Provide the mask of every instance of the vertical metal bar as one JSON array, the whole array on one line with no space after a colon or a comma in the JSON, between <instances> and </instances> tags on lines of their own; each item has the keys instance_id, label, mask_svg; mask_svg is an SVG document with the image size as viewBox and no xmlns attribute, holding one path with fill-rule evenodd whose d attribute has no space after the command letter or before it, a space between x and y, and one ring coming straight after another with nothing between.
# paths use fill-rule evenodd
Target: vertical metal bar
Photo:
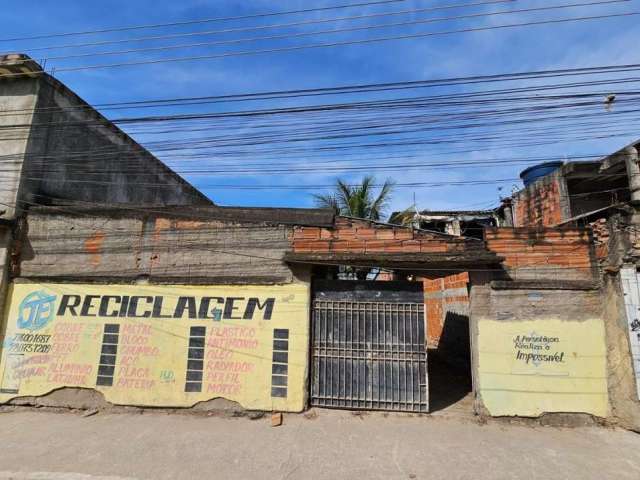
<instances>
[{"instance_id":1,"label":"vertical metal bar","mask_svg":"<svg viewBox=\"0 0 640 480\"><path fill-rule=\"evenodd\" d=\"M392 410L397 406L399 409L399 395L400 391L399 384L399 368L397 372L395 368L399 367L397 360L398 340L398 334L397 330L398 324L398 318L399 304L390 304L391 312L391 363L392 387Z\"/></svg>"},{"instance_id":2,"label":"vertical metal bar","mask_svg":"<svg viewBox=\"0 0 640 480\"><path fill-rule=\"evenodd\" d=\"M313 405L315 399L318 395L317 389L317 385L315 379L316 375L318 371L316 351L316 341L317 327L316 329L317 315L316 305L315 302L312 304L311 321L311 330L312 334L311 347L312 364L311 385L311 404Z\"/></svg>"},{"instance_id":3,"label":"vertical metal bar","mask_svg":"<svg viewBox=\"0 0 640 480\"><path fill-rule=\"evenodd\" d=\"M371 349L370 356L371 360L370 365L370 375L373 380L374 371L377 382L375 383L376 387L375 394L376 392L376 404L379 409L380 403L380 385L381 379L379 349L379 334L380 336L379 324L380 320L379 315L379 304L371 304L372 316L372 328L370 329L371 343ZM373 382L371 380L371 402L372 408L374 407ZM373 317L375 317L375 328L373 325ZM374 362L376 362L376 368L374 368ZM374 334L375 336L375 343L374 340Z\"/></svg>"},{"instance_id":4,"label":"vertical metal bar","mask_svg":"<svg viewBox=\"0 0 640 480\"><path fill-rule=\"evenodd\" d=\"M409 337L407 349L408 350L407 355L409 359L409 382L411 385L411 400L407 396L407 401L411 402L411 410L415 410L416 407L414 399L413 390L413 303L409 307Z\"/></svg>"},{"instance_id":5,"label":"vertical metal bar","mask_svg":"<svg viewBox=\"0 0 640 480\"><path fill-rule=\"evenodd\" d=\"M402 357L401 364L403 368L403 373L402 378L404 386L401 392L401 399L403 402L403 406L405 410L409 410L408 396L407 387L407 379L408 359L406 349L407 349L406 338L406 323L408 304L403 304L401 308L402 326L401 330L402 332L401 338L399 339L402 353L401 352Z\"/></svg>"},{"instance_id":6,"label":"vertical metal bar","mask_svg":"<svg viewBox=\"0 0 640 480\"><path fill-rule=\"evenodd\" d=\"M382 345L384 362L383 376L384 396L385 405L388 405L387 384L387 367L388 363L387 358L388 351L387 346L387 315L388 305L383 303L383 316L382 314L383 322L383 341Z\"/></svg>"},{"instance_id":7,"label":"vertical metal bar","mask_svg":"<svg viewBox=\"0 0 640 480\"><path fill-rule=\"evenodd\" d=\"M426 347L426 323L425 325L425 343L422 350L424 352L425 378L425 395L424 411L429 412L429 389L428 366L428 351ZM424 306L421 306L421 315L424 319Z\"/></svg>"},{"instance_id":8,"label":"vertical metal bar","mask_svg":"<svg viewBox=\"0 0 640 480\"><path fill-rule=\"evenodd\" d=\"M326 390L327 402L329 405L333 405L333 387L332 383L333 367L333 360L332 362L333 353L331 352L327 358L328 378L328 382L326 386ZM333 344L333 326L334 306L334 302L329 302L330 308L328 312L327 324L327 331L328 335L327 342L327 350L329 354L331 348Z\"/></svg>"},{"instance_id":9,"label":"vertical metal bar","mask_svg":"<svg viewBox=\"0 0 640 480\"><path fill-rule=\"evenodd\" d=\"M353 393L354 375L354 356L353 333L353 320L354 316L353 305L352 305L350 318L349 325L349 351L348 355L350 360L349 361L349 369L350 373L349 378L349 393L348 395L350 408L354 406L354 397Z\"/></svg>"},{"instance_id":10,"label":"vertical metal bar","mask_svg":"<svg viewBox=\"0 0 640 480\"><path fill-rule=\"evenodd\" d=\"M327 359L328 351L327 353L328 332L327 334L328 324L329 306L328 302L323 302L323 316L322 320L323 328L323 334L324 336L322 353L323 373L323 388L321 389L322 393L322 405L326 406L327 390Z\"/></svg>"},{"instance_id":11,"label":"vertical metal bar","mask_svg":"<svg viewBox=\"0 0 640 480\"><path fill-rule=\"evenodd\" d=\"M359 334L359 328L360 310L359 307L356 311L356 320L355 327L352 332L352 346L353 352L354 374L352 377L352 383L355 387L355 404L359 407L361 406L360 401L360 388L359 379L360 359Z\"/></svg>"},{"instance_id":12,"label":"vertical metal bar","mask_svg":"<svg viewBox=\"0 0 640 480\"><path fill-rule=\"evenodd\" d=\"M342 386L342 390L339 393L342 400L342 405L347 406L346 381L347 346L346 331L346 322L349 311L352 307L352 302L344 303L344 315L340 319L339 324L342 352L342 369L340 373L340 378Z\"/></svg>"}]
</instances>

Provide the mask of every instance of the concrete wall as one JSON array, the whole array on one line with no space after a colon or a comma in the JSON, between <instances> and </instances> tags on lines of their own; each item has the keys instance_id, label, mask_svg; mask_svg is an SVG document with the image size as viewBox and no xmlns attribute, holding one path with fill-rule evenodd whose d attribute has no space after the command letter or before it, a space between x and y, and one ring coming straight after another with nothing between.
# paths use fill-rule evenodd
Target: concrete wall
<instances>
[{"instance_id":1,"label":"concrete wall","mask_svg":"<svg viewBox=\"0 0 640 480\"><path fill-rule=\"evenodd\" d=\"M9 274L11 257L12 233L12 228L8 225L0 224L0 312L3 312L6 299L6 290L5 286L9 284Z\"/></svg>"},{"instance_id":2,"label":"concrete wall","mask_svg":"<svg viewBox=\"0 0 640 480\"><path fill-rule=\"evenodd\" d=\"M156 206L175 205L211 205L211 201L166 166L62 84L47 74L34 78L26 76L0 80L0 108L3 112L0 118L0 157L3 173L0 183L0 212L4 210L3 219L16 218L15 204L19 205L19 211L34 204L49 204L67 200L104 204L124 203Z\"/></svg>"},{"instance_id":3,"label":"concrete wall","mask_svg":"<svg viewBox=\"0 0 640 480\"><path fill-rule=\"evenodd\" d=\"M611 415L619 425L640 432L640 403L630 347L628 325L629 321L625 307L625 299L620 282L620 274L611 274L605 276L603 280L603 317L605 322L607 345L608 379L611 408Z\"/></svg>"},{"instance_id":4,"label":"concrete wall","mask_svg":"<svg viewBox=\"0 0 640 480\"><path fill-rule=\"evenodd\" d=\"M7 309L1 324L4 339L0 363L0 403L32 399L62 388L84 389L85 394L74 399L82 404L95 397L94 391L100 392L108 402L118 405L165 407L190 407L215 399L225 399L249 410L301 411L306 405L310 292L308 280L280 285L163 285L16 283L12 285Z\"/></svg>"},{"instance_id":5,"label":"concrete wall","mask_svg":"<svg viewBox=\"0 0 640 480\"><path fill-rule=\"evenodd\" d=\"M110 403L120 405L182 407L219 410L220 403L212 399L226 399L234 410L246 409L299 411L306 405L310 283L308 267L291 268L281 260L290 247L291 228L283 225L207 219L203 215L188 215L132 212L121 209L102 214L51 207L31 210L19 222L11 271L13 278L2 329L7 341L0 367L0 402L74 407L100 407ZM96 304L77 317L58 310L63 295L80 295L88 299L110 294L110 312L100 312ZM227 309L228 298L235 299L235 307L241 308L250 296L260 299L263 314L266 298L276 299L272 319L236 318L239 310ZM214 310L206 310L203 318L170 317L180 296L194 296L196 303L209 296ZM122 329L120 353L132 353L118 358L115 367L102 362L101 342L107 335L106 326ZM190 340L193 326L205 327L206 333L194 341L204 341L205 364L192 371ZM140 296L138 307L115 316L111 314L124 296ZM58 313L40 325L29 325L27 319L40 317L50 310ZM156 310L147 298L164 297L163 310ZM227 343L244 334L253 335L251 342ZM113 374L113 385L101 384L105 371ZM203 378L200 390L188 383L195 377ZM52 297L52 307L41 309L41 302ZM289 339L274 337L283 329L288 331ZM26 358L9 355L22 349L28 354ZM196 316L204 311L195 306ZM31 355L40 352L55 355ZM224 217L230 212L217 212Z\"/></svg>"},{"instance_id":6,"label":"concrete wall","mask_svg":"<svg viewBox=\"0 0 640 480\"><path fill-rule=\"evenodd\" d=\"M167 205L207 205L212 203L208 199L59 82L45 75L42 79L27 148L28 162L23 178L23 191L27 201L39 204L63 200L72 200L103 204Z\"/></svg>"},{"instance_id":7,"label":"concrete wall","mask_svg":"<svg viewBox=\"0 0 640 480\"><path fill-rule=\"evenodd\" d=\"M226 283L257 284L292 282L293 272L281 259L289 248L289 228L284 226L192 219L156 214L142 215L134 214L105 216L73 213L68 209L64 214L30 212L19 246L20 256L13 275L33 279L57 279L77 281L87 279L106 281L113 279L147 279L153 282Z\"/></svg>"},{"instance_id":8,"label":"concrete wall","mask_svg":"<svg viewBox=\"0 0 640 480\"><path fill-rule=\"evenodd\" d=\"M474 384L476 395L476 408L478 412L494 416L514 416L537 417L547 413L583 413L601 417L609 416L607 381L607 365L604 322L601 317L601 296L598 290L576 290L513 288L503 290L489 284L474 285L471 290L472 332Z\"/></svg>"},{"instance_id":9,"label":"concrete wall","mask_svg":"<svg viewBox=\"0 0 640 480\"><path fill-rule=\"evenodd\" d=\"M15 207L17 200L21 171L30 135L33 112L36 105L40 89L40 83L37 79L29 78L22 79L10 79L0 80L0 169L2 173L0 177L0 212L4 211L0 218L10 219L15 217Z\"/></svg>"}]
</instances>

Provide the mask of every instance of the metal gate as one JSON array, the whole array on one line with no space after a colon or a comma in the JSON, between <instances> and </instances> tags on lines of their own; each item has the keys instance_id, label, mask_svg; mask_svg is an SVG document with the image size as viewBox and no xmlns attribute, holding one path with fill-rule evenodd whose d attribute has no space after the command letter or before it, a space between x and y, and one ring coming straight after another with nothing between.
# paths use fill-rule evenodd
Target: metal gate
<instances>
[{"instance_id":1,"label":"metal gate","mask_svg":"<svg viewBox=\"0 0 640 480\"><path fill-rule=\"evenodd\" d=\"M334 281L315 282L312 315L312 347L311 405L337 408L417 412L428 412L427 356L425 342L424 297L421 283Z\"/></svg>"}]
</instances>

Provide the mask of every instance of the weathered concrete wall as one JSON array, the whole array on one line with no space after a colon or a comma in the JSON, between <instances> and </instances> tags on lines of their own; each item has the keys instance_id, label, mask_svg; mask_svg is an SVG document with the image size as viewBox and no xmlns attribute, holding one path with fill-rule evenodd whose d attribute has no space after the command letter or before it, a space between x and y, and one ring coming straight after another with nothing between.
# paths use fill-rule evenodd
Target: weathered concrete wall
<instances>
[{"instance_id":1,"label":"weathered concrete wall","mask_svg":"<svg viewBox=\"0 0 640 480\"><path fill-rule=\"evenodd\" d=\"M4 312L4 308L9 280L10 255L12 243L12 231L10 226L0 224L0 312Z\"/></svg>"},{"instance_id":2,"label":"weathered concrete wall","mask_svg":"<svg viewBox=\"0 0 640 480\"><path fill-rule=\"evenodd\" d=\"M0 80L0 161L2 173L0 177L0 212L4 212L0 218L14 219L22 169L30 133L30 127L40 88L40 83L37 79L29 78L22 79L8 79Z\"/></svg>"},{"instance_id":3,"label":"weathered concrete wall","mask_svg":"<svg viewBox=\"0 0 640 480\"><path fill-rule=\"evenodd\" d=\"M127 279L132 280L143 278L155 282L226 283L287 283L293 280L292 270L282 260L284 253L290 249L289 237L290 229L285 226L203 220L135 214L108 216L79 215L70 213L29 213L19 248L19 256L14 266L14 276L35 279L59 279L67 281Z\"/></svg>"},{"instance_id":4,"label":"weathered concrete wall","mask_svg":"<svg viewBox=\"0 0 640 480\"><path fill-rule=\"evenodd\" d=\"M625 310L624 297L620 283L619 275L606 275L603 280L603 316L605 323L607 346L608 382L611 407L611 415L618 424L626 428L640 431L640 403L633 366L633 361L630 350L627 314Z\"/></svg>"},{"instance_id":5,"label":"weathered concrete wall","mask_svg":"<svg viewBox=\"0 0 640 480\"><path fill-rule=\"evenodd\" d=\"M101 204L170 205L207 205L212 203L208 199L59 82L49 76L42 76L41 83L27 149L28 165L23 180L25 200L38 204L47 204L54 200L74 200Z\"/></svg>"},{"instance_id":6,"label":"weathered concrete wall","mask_svg":"<svg viewBox=\"0 0 640 480\"><path fill-rule=\"evenodd\" d=\"M547 413L585 413L600 417L608 417L607 367L604 323L601 317L601 298L598 290L496 289L488 283L473 286L471 296L474 386L476 394L476 411L494 416L516 416L537 417Z\"/></svg>"},{"instance_id":7,"label":"weathered concrete wall","mask_svg":"<svg viewBox=\"0 0 640 480\"><path fill-rule=\"evenodd\" d=\"M224 398L249 410L301 411L306 404L309 332L310 285L308 279L299 279L293 283L277 285L165 285L12 283L6 312L0 325L3 341L0 364L0 403L15 401L39 403L35 398L60 389L72 388L75 395L50 396L49 404L57 401L85 406L101 400L92 391L100 392L106 401L118 405L165 407L189 407L218 398Z\"/></svg>"}]
</instances>

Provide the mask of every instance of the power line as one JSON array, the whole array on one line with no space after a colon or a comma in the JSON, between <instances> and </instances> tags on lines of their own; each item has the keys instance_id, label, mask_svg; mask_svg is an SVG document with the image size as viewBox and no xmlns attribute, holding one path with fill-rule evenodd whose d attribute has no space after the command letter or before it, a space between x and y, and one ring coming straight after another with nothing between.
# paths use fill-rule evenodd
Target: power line
<instances>
[{"instance_id":1,"label":"power line","mask_svg":"<svg viewBox=\"0 0 640 480\"><path fill-rule=\"evenodd\" d=\"M293 10L282 12L271 12L237 16L232 16L183 21L165 23L127 26L82 31L59 33L55 33L32 36L8 38L0 39L0 42L19 41L54 38L118 32L147 29L163 28L168 27L220 22L251 19L278 16L334 10L368 6L372 6L404 2L407 0L380 0L376 1L364 2L357 3L336 5L332 6Z\"/></svg>"},{"instance_id":2,"label":"power line","mask_svg":"<svg viewBox=\"0 0 640 480\"><path fill-rule=\"evenodd\" d=\"M170 58L106 64L97 64L72 67L56 68L56 73L91 70L105 68L110 68L170 63L189 61L206 60L273 53L291 52L307 49L313 49L365 44L430 37L437 36L515 28L597 20L637 16L640 12L634 12L623 13L536 21L480 27L394 36L382 37L345 41L291 46L265 49L229 52L217 54ZM0 77L24 76L24 73L9 73L0 75Z\"/></svg>"},{"instance_id":3,"label":"power line","mask_svg":"<svg viewBox=\"0 0 640 480\"><path fill-rule=\"evenodd\" d=\"M322 104L277 108L228 111L217 111L208 113L163 115L136 117L122 117L109 120L115 124L126 124L148 122L176 121L225 118L307 113L353 109L359 109L377 107L387 107L397 105L402 107L421 106L428 106L431 110L439 106L462 105L462 103L456 103L446 102L447 99L455 99L455 95L450 94L437 97L409 97L390 99ZM105 121L101 119L93 119L89 121L68 121L13 124L6 124L0 125L0 130L60 124L66 127L77 125L100 125ZM534 96L515 98L519 100L538 100L559 99L563 100L589 97L594 98L599 94L587 94L578 94L557 96L553 98ZM547 76L526 76L518 79L545 78ZM625 69L619 71L640 70L640 65ZM511 100L506 100L495 98L491 102L498 103ZM627 99L621 98L617 102L624 103L636 99ZM627 95L637 95L637 91L630 91ZM420 105L417 101L428 102L428 105ZM433 100L446 100L440 104ZM588 105L595 105L603 102L593 102ZM467 104L479 102L466 100ZM572 72L564 75L572 75L577 74ZM486 99L483 103L487 103Z\"/></svg>"},{"instance_id":4,"label":"power line","mask_svg":"<svg viewBox=\"0 0 640 480\"><path fill-rule=\"evenodd\" d=\"M640 71L640 64L621 64L560 69L539 70L459 77L384 83L356 84L331 87L323 87L306 89L252 92L248 93L194 97L186 97L105 103L92 106L84 105L68 107L43 107L31 109L11 109L3 110L1 115L23 112L64 111L99 108L110 109L117 107L128 108L137 108L148 105L152 107L161 104L170 104L167 106L176 106L193 102L235 102L310 97L321 95L337 95L405 90L409 89L469 85L520 80L543 79L570 76L597 75L607 73L620 73ZM524 91L529 92L552 88L564 88L594 85L605 83L616 83L619 79L610 79L571 84L533 85L515 89L452 94L443 95L435 98L452 97L456 96L465 97L477 95L493 95L504 91L511 92ZM629 80L636 81L637 77Z\"/></svg>"},{"instance_id":5,"label":"power line","mask_svg":"<svg viewBox=\"0 0 640 480\"><path fill-rule=\"evenodd\" d=\"M233 33L279 28L285 28L326 23L364 19L379 18L416 13L420 13L461 8L465 7L482 6L504 3L510 3L517 0L491 0L487 1L454 4L416 9L409 9L405 10L344 17L338 17L327 19L318 19L287 23L231 28L219 30L202 31L140 37L82 43L59 45L52 45L41 47L29 48L29 52L55 50L73 48L79 48L147 41L165 40L188 37L199 36L207 36L220 34ZM631 0L616 0L611 3L626 2ZM49 61L56 57L49 57Z\"/></svg>"},{"instance_id":6,"label":"power line","mask_svg":"<svg viewBox=\"0 0 640 480\"><path fill-rule=\"evenodd\" d=\"M522 13L528 13L617 3L626 2L631 0L603 0L595 2L580 3L512 10L444 17L440 17L382 24L314 31L265 36L186 44L170 45L134 49L61 55L45 57L45 61L63 61L81 58L120 55L135 53L157 52L198 47L206 47L265 41L270 40L286 40L311 36L366 31L386 28L411 26L453 21Z\"/></svg>"}]
</instances>

